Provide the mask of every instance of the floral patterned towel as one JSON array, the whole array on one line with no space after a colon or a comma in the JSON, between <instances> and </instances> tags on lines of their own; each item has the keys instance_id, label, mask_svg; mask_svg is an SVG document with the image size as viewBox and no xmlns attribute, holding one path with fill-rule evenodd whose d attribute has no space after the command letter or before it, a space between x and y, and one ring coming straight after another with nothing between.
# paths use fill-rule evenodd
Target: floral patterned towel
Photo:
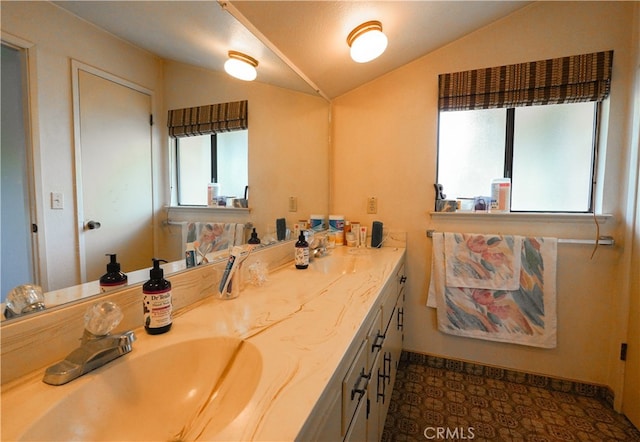
<instances>
[{"instance_id":1,"label":"floral patterned towel","mask_svg":"<svg viewBox=\"0 0 640 442\"><path fill-rule=\"evenodd\" d=\"M477 288L447 286L445 274L445 234L434 234L431 278L427 306L437 308L438 329L444 333L460 336L546 348L555 348L557 324L556 311L556 278L557 240L553 238L529 237L523 238L521 252L521 268L519 274L519 287L515 290L496 290Z\"/></svg>"},{"instance_id":2,"label":"floral patterned towel","mask_svg":"<svg viewBox=\"0 0 640 442\"><path fill-rule=\"evenodd\" d=\"M520 283L520 275L522 240L522 236L511 236L453 233L445 233L446 281L446 285L452 287L462 287L483 289L518 290Z\"/></svg>"}]
</instances>

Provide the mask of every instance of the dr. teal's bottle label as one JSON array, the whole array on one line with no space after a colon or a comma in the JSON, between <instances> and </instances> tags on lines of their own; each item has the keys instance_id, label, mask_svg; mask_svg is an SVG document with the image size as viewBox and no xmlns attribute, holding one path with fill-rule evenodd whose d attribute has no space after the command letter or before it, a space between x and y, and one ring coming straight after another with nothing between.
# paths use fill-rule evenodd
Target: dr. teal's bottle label
<instances>
[{"instance_id":1,"label":"dr. teal's bottle label","mask_svg":"<svg viewBox=\"0 0 640 442\"><path fill-rule=\"evenodd\" d=\"M309 265L309 248L307 247L296 247L295 250L295 265L298 267L305 266L305 267Z\"/></svg>"},{"instance_id":2,"label":"dr. teal's bottle label","mask_svg":"<svg viewBox=\"0 0 640 442\"><path fill-rule=\"evenodd\" d=\"M144 293L143 298L143 310L145 327L150 328L157 328L164 327L172 323L172 304L171 291L165 291L167 292L153 293Z\"/></svg>"}]
</instances>

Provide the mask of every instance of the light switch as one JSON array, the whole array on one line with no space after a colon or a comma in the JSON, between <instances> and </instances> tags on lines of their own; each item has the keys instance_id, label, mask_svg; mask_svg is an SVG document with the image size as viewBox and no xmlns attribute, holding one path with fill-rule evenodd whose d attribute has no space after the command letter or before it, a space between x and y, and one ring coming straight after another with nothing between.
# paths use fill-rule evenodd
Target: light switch
<instances>
[{"instance_id":1,"label":"light switch","mask_svg":"<svg viewBox=\"0 0 640 442\"><path fill-rule=\"evenodd\" d=\"M63 209L64 207L64 200L63 193L61 192L51 192L51 208L54 209Z\"/></svg>"}]
</instances>

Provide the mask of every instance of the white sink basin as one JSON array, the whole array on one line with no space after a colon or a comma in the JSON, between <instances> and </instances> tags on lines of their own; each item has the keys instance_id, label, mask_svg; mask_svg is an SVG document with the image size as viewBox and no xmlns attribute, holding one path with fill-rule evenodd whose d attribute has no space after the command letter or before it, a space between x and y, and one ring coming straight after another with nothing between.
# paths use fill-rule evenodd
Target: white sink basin
<instances>
[{"instance_id":1,"label":"white sink basin","mask_svg":"<svg viewBox=\"0 0 640 442\"><path fill-rule=\"evenodd\" d=\"M230 423L245 407L257 386L262 370L262 357L254 345L236 338L218 337L193 340L169 345L136 357L134 348L133 352L90 374L91 380L73 389L73 382L69 384L70 393L33 422L20 439L24 440L149 441L193 440L203 431L209 436L217 433Z\"/></svg>"},{"instance_id":2,"label":"white sink basin","mask_svg":"<svg viewBox=\"0 0 640 442\"><path fill-rule=\"evenodd\" d=\"M370 255L370 251L366 249L353 249L348 254L336 256L336 255L325 257L314 258L309 264L311 269L324 274L343 274L354 273L369 270L372 266L372 259Z\"/></svg>"}]
</instances>

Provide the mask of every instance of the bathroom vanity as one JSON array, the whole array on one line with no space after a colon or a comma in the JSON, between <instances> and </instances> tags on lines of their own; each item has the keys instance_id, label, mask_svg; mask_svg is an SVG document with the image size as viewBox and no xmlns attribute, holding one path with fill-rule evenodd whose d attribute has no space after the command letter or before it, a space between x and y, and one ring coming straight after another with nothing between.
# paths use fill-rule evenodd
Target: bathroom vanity
<instances>
[{"instance_id":1,"label":"bathroom vanity","mask_svg":"<svg viewBox=\"0 0 640 442\"><path fill-rule=\"evenodd\" d=\"M403 296L405 248L386 245L380 249L337 247L331 255L315 259L306 270L295 270L292 258L269 274L268 281L260 287L245 283L240 297L222 301L214 296L210 284L206 297L177 309L170 333L154 336L148 335L138 326L132 352L65 385L52 387L41 382L45 366L2 385L2 440L159 440L379 440L389 404L402 344ZM179 282L176 291L196 285ZM132 295L138 306L137 292Z\"/></svg>"}]
</instances>

